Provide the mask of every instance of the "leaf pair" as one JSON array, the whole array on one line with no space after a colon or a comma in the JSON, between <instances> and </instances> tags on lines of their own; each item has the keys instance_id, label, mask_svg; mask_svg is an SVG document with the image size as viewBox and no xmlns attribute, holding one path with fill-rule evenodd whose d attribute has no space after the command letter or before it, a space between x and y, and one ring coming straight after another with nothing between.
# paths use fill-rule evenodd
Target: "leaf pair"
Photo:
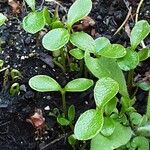
<instances>
[{"instance_id":1,"label":"leaf pair","mask_svg":"<svg viewBox=\"0 0 150 150\"><path fill-rule=\"evenodd\" d=\"M60 125L65 126L66 126L73 122L75 117L75 109L74 105L71 105L68 110L68 118L65 117L60 115L60 116L57 117L57 121Z\"/></svg>"},{"instance_id":2,"label":"leaf pair","mask_svg":"<svg viewBox=\"0 0 150 150\"><path fill-rule=\"evenodd\" d=\"M44 75L37 75L33 77L29 80L29 84L31 88L37 91L42 92L58 91L62 91L63 90L67 92L79 92L87 90L87 89L93 85L93 81L89 79L81 78L70 81L62 90L62 88L54 79L48 76Z\"/></svg>"},{"instance_id":3,"label":"leaf pair","mask_svg":"<svg viewBox=\"0 0 150 150\"><path fill-rule=\"evenodd\" d=\"M112 79L110 78L102 78L98 80L94 89L94 96L97 107L97 109L92 109L85 112L81 115L76 123L74 131L74 133L77 139L82 140L86 140L91 139L99 133L103 126L104 121L103 114L103 109L106 104L118 93L119 87L118 83Z\"/></svg>"},{"instance_id":4,"label":"leaf pair","mask_svg":"<svg viewBox=\"0 0 150 150\"><path fill-rule=\"evenodd\" d=\"M59 28L48 32L44 37L42 41L44 48L48 50L53 51L57 50L63 47L68 42L70 38L70 34L68 30L64 28ZM92 1L90 0L76 0L72 6L71 6L67 15L67 23L66 23L69 30L70 30L71 26L76 22L82 19L86 16L88 15L92 8ZM84 6L84 10L83 8Z\"/></svg>"}]
</instances>

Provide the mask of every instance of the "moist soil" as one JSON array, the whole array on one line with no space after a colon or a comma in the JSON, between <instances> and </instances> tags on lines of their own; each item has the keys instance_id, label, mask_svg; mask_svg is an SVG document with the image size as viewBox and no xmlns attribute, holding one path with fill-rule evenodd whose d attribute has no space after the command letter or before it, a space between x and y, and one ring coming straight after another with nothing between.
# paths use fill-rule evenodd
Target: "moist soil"
<instances>
[{"instance_id":1,"label":"moist soil","mask_svg":"<svg viewBox=\"0 0 150 150\"><path fill-rule=\"evenodd\" d=\"M19 95L13 97L9 95L9 90L10 86L13 82L9 76L4 88L3 84L5 71L0 72L0 150L69 150L73 148L67 143L67 138L72 132L69 127L61 128L56 121L56 119L48 114L56 108L61 109L61 96L58 92L46 93L39 93L32 90L28 84L29 79L35 75L40 74L49 75L55 79L63 86L69 81L75 78L84 77L83 75L79 75L78 72L73 72L69 71L64 74L57 66L53 64L51 53L44 49L41 44L41 37L27 33L22 28L21 23L24 16L28 14L26 7L22 8L21 12L17 15L12 14L12 8L6 3L0 1L0 12L6 14L9 19L7 23L0 28L0 34L1 48L0 59L3 59L5 63L4 67L7 67L17 69L21 72L22 76L20 80L18 81L21 86L21 90ZM129 8L128 4L133 7L133 9L137 8L138 0L130 0L126 1L122 0L93 0L93 8L89 16L95 21L95 25L87 32L90 32L93 28L95 32L93 38L101 36L109 38L112 43L119 43L125 46L129 46L129 39L124 29L114 36L114 33L122 23L126 17ZM88 91L81 93L73 93L67 94L67 105L75 104L76 109L76 119L87 109L95 107L93 99L93 89L89 89ZM37 137L36 130L31 123L26 121L37 109L41 109L46 120L46 133L44 134L38 140ZM147 93L139 89L136 96L138 98L135 106L142 115L145 112ZM150 59L140 64L136 70L135 78L137 76L144 77L146 72L150 71ZM150 21L150 4L149 0L145 0L144 4L139 15L139 19L145 19ZM64 8L60 8L59 11L60 16L64 18L65 14L64 9L68 10L72 3L71 0L60 1ZM56 6L54 3L46 3L45 1L44 5L48 6L51 11L53 12ZM39 9L43 6L42 1L38 0L37 3L37 9ZM150 39L147 38L144 43L150 47ZM128 23L131 28L133 27L134 23L131 19ZM82 143L78 143L78 150L84 145ZM89 145L88 141L84 149L89 149ZM46 28L42 31L43 35L47 30ZM95 79L88 74L89 78Z\"/></svg>"}]
</instances>

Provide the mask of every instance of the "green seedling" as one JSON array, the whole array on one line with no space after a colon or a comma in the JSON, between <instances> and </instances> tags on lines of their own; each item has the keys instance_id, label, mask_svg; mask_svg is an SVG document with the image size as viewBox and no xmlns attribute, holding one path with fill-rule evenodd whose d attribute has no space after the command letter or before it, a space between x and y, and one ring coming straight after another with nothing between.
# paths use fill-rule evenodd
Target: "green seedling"
<instances>
[{"instance_id":1,"label":"green seedling","mask_svg":"<svg viewBox=\"0 0 150 150\"><path fill-rule=\"evenodd\" d=\"M13 83L11 87L10 88L10 95L13 96L17 95L20 91L20 88L19 83Z\"/></svg>"},{"instance_id":2,"label":"green seedling","mask_svg":"<svg viewBox=\"0 0 150 150\"><path fill-rule=\"evenodd\" d=\"M16 69L12 69L10 72L11 77L13 81L20 79L21 79L22 75L21 75L20 71L19 71Z\"/></svg>"},{"instance_id":3,"label":"green seedling","mask_svg":"<svg viewBox=\"0 0 150 150\"><path fill-rule=\"evenodd\" d=\"M52 78L48 76L44 75L37 75L33 77L29 80L29 84L31 88L39 92L44 92L59 91L61 93L62 97L63 110L66 116L67 109L66 106L66 100L65 96L66 92L81 92L86 90L92 86L93 85L93 81L89 79L83 78L75 79L71 81L63 88Z\"/></svg>"},{"instance_id":4,"label":"green seedling","mask_svg":"<svg viewBox=\"0 0 150 150\"><path fill-rule=\"evenodd\" d=\"M66 117L62 114L63 115L58 115L57 118L57 122L62 126L66 126L70 125L70 126L73 131L73 125L72 124L74 120L75 116L75 109L74 105L71 105L68 109L67 117Z\"/></svg>"},{"instance_id":5,"label":"green seedling","mask_svg":"<svg viewBox=\"0 0 150 150\"><path fill-rule=\"evenodd\" d=\"M59 110L60 109L54 108L52 112L49 112L49 116L51 116L57 118L57 122L62 126L68 126L69 125L73 131L73 125L72 125L74 121L75 115L75 107L76 106L72 105L68 108L68 112L66 116L63 115L65 114L61 114Z\"/></svg>"},{"instance_id":6,"label":"green seedling","mask_svg":"<svg viewBox=\"0 0 150 150\"><path fill-rule=\"evenodd\" d=\"M81 115L75 125L74 133L77 140L87 140L91 139L97 135L102 129L104 122L104 118L103 114L104 112L104 108L109 101L117 94L119 90L119 86L117 82L114 80L108 77L106 77L98 80L95 86L94 91L94 97L96 105L96 109L92 109L88 110Z\"/></svg>"},{"instance_id":7,"label":"green seedling","mask_svg":"<svg viewBox=\"0 0 150 150\"><path fill-rule=\"evenodd\" d=\"M26 0L26 2L31 9L33 11L31 12L25 17L24 16L23 23L23 27L25 31L30 33L33 34L37 33L43 29L46 25L50 27L52 29L57 28L64 27L64 24L59 20L59 16L57 14L59 13L54 14L54 15L50 12L49 11L47 7L45 7L41 10L36 10L35 4L35 0Z\"/></svg>"}]
</instances>

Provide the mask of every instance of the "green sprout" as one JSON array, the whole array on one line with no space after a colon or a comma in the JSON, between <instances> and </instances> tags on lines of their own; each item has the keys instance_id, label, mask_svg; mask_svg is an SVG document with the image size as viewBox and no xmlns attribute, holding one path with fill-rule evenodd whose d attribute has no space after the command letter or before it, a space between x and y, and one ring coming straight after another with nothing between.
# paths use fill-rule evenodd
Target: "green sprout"
<instances>
[{"instance_id":1,"label":"green sprout","mask_svg":"<svg viewBox=\"0 0 150 150\"><path fill-rule=\"evenodd\" d=\"M65 96L66 92L81 92L86 90L92 86L93 85L93 81L89 79L83 78L81 78L75 79L71 81L63 88L52 78L46 75L37 75L33 77L29 80L29 84L31 88L39 92L47 92L58 91L60 92L62 96L62 100L63 110L66 116L67 109L66 102L66 98Z\"/></svg>"}]
</instances>

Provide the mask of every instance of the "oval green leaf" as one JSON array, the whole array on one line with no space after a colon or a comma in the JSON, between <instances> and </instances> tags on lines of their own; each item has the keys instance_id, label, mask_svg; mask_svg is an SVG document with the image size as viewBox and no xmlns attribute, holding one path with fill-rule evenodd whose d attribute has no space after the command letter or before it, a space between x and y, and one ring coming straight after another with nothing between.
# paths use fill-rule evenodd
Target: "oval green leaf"
<instances>
[{"instance_id":1,"label":"oval green leaf","mask_svg":"<svg viewBox=\"0 0 150 150\"><path fill-rule=\"evenodd\" d=\"M45 18L43 14L43 11L38 12L37 11L29 13L25 18L24 16L23 23L23 27L25 31L30 33L33 34L37 33L38 32L44 28L45 24L46 23Z\"/></svg>"},{"instance_id":2,"label":"oval green leaf","mask_svg":"<svg viewBox=\"0 0 150 150\"><path fill-rule=\"evenodd\" d=\"M147 81L139 81L137 84L137 86L141 88L141 89L145 91L149 91L150 89L150 83Z\"/></svg>"},{"instance_id":3,"label":"oval green leaf","mask_svg":"<svg viewBox=\"0 0 150 150\"><path fill-rule=\"evenodd\" d=\"M117 82L114 80L108 77L104 77L104 78L99 79L96 84L94 90L94 96L96 104L99 107L103 107L117 94L119 90L119 86Z\"/></svg>"},{"instance_id":4,"label":"oval green leaf","mask_svg":"<svg viewBox=\"0 0 150 150\"><path fill-rule=\"evenodd\" d=\"M100 37L95 40L96 48L96 52L98 52L110 44L110 42L107 38L103 37Z\"/></svg>"},{"instance_id":5,"label":"oval green leaf","mask_svg":"<svg viewBox=\"0 0 150 150\"><path fill-rule=\"evenodd\" d=\"M95 51L95 42L93 38L91 36L84 32L76 32L72 34L70 40L71 43L80 49L86 51L90 51L88 52L94 53Z\"/></svg>"},{"instance_id":6,"label":"oval green leaf","mask_svg":"<svg viewBox=\"0 0 150 150\"><path fill-rule=\"evenodd\" d=\"M39 92L45 92L56 91L60 91L61 89L60 85L52 78L46 75L37 75L33 77L29 80L29 84L31 88Z\"/></svg>"},{"instance_id":7,"label":"oval green leaf","mask_svg":"<svg viewBox=\"0 0 150 150\"><path fill-rule=\"evenodd\" d=\"M93 84L93 80L88 79L84 78L77 78L79 79L75 79L71 81L68 83L67 84L64 89L66 90L64 91L71 92L81 92L86 90L92 86Z\"/></svg>"},{"instance_id":8,"label":"oval green leaf","mask_svg":"<svg viewBox=\"0 0 150 150\"><path fill-rule=\"evenodd\" d=\"M77 48L73 49L68 52L74 57L75 57L75 58L80 60L84 58L84 53L81 49Z\"/></svg>"},{"instance_id":9,"label":"oval green leaf","mask_svg":"<svg viewBox=\"0 0 150 150\"><path fill-rule=\"evenodd\" d=\"M113 58L120 58L126 55L126 50L122 45L118 44L109 44L109 45L105 47L98 52L98 54L104 56L104 57Z\"/></svg>"},{"instance_id":10,"label":"oval green leaf","mask_svg":"<svg viewBox=\"0 0 150 150\"><path fill-rule=\"evenodd\" d=\"M139 63L139 58L137 52L133 51L134 50L127 49L127 53L124 57L117 60L119 66L122 70L127 71L132 70L130 69L135 69Z\"/></svg>"},{"instance_id":11,"label":"oval green leaf","mask_svg":"<svg viewBox=\"0 0 150 150\"><path fill-rule=\"evenodd\" d=\"M92 8L92 1L90 0L76 0L70 8L67 16L67 23L69 27L70 27L76 22L82 19L89 14Z\"/></svg>"},{"instance_id":12,"label":"oval green leaf","mask_svg":"<svg viewBox=\"0 0 150 150\"><path fill-rule=\"evenodd\" d=\"M137 22L131 32L130 43L131 41L131 46L133 50L140 44L140 42L146 38L150 32L150 27L149 23L145 20L141 20Z\"/></svg>"},{"instance_id":13,"label":"oval green leaf","mask_svg":"<svg viewBox=\"0 0 150 150\"><path fill-rule=\"evenodd\" d=\"M5 22L7 19L7 17L1 13L0 14L0 26L2 26Z\"/></svg>"},{"instance_id":14,"label":"oval green leaf","mask_svg":"<svg viewBox=\"0 0 150 150\"><path fill-rule=\"evenodd\" d=\"M71 105L68 110L68 117L69 121L73 122L72 121L74 120L75 116L75 109L74 105Z\"/></svg>"},{"instance_id":15,"label":"oval green leaf","mask_svg":"<svg viewBox=\"0 0 150 150\"><path fill-rule=\"evenodd\" d=\"M70 35L68 31L69 30L67 30L63 28L57 28L59 29L54 29L48 32L43 38L42 43L45 49L52 51L54 51L58 50L64 46L69 40Z\"/></svg>"},{"instance_id":16,"label":"oval green leaf","mask_svg":"<svg viewBox=\"0 0 150 150\"><path fill-rule=\"evenodd\" d=\"M58 118L57 116L57 121L60 125L65 126L69 125L70 123L70 121L63 117L59 116Z\"/></svg>"},{"instance_id":17,"label":"oval green leaf","mask_svg":"<svg viewBox=\"0 0 150 150\"><path fill-rule=\"evenodd\" d=\"M93 109L89 110L85 112L80 116L75 125L74 133L76 138L79 140L87 140L91 139L99 133L103 125L103 115L101 111L97 111L97 110L96 110Z\"/></svg>"},{"instance_id":18,"label":"oval green leaf","mask_svg":"<svg viewBox=\"0 0 150 150\"><path fill-rule=\"evenodd\" d=\"M138 53L139 59L141 61L143 61L149 58L150 56L150 48L145 48L141 49Z\"/></svg>"}]
</instances>

